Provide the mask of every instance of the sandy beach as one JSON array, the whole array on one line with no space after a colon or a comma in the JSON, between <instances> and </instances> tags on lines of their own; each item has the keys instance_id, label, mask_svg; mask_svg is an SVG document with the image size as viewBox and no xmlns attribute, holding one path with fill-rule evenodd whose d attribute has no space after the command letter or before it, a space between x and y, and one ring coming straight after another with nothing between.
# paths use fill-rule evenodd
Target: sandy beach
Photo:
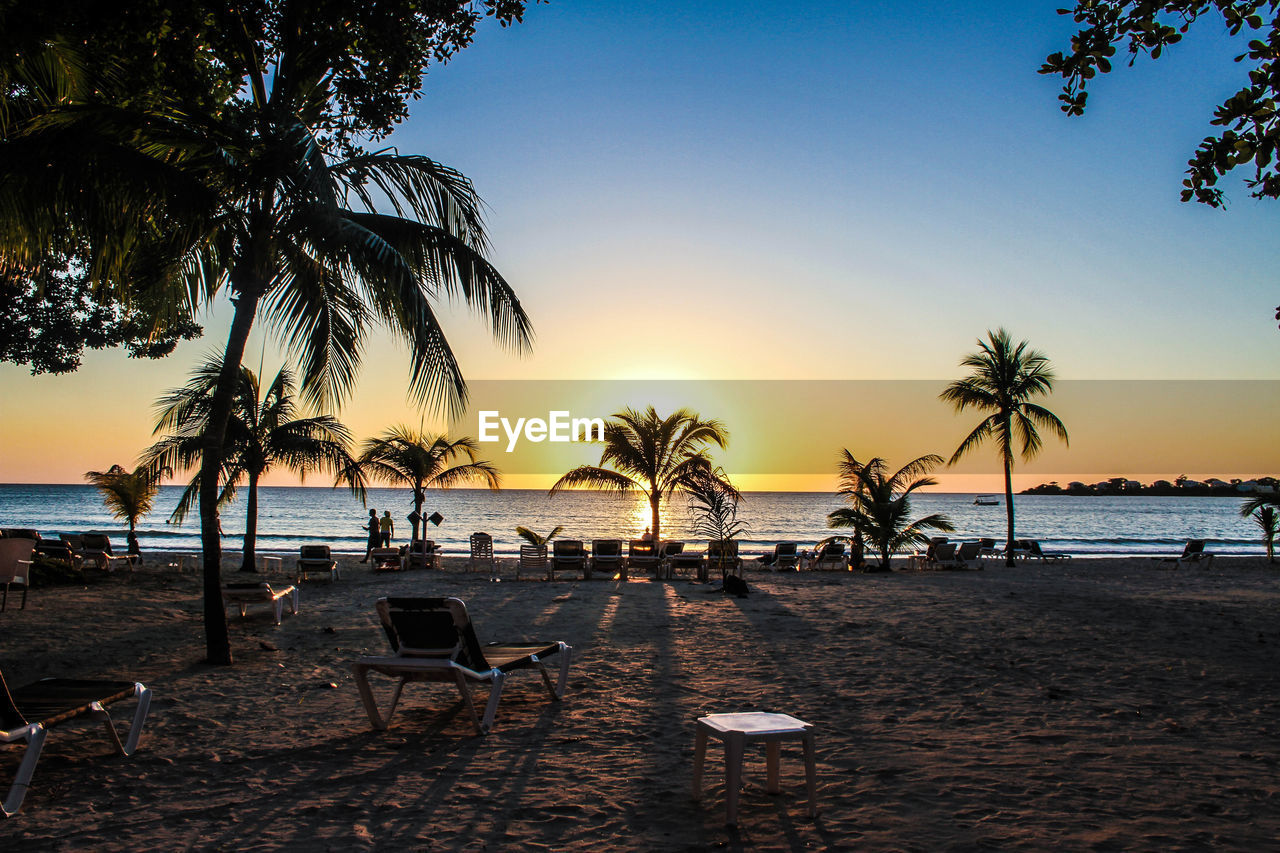
<instances>
[{"instance_id":1,"label":"sandy beach","mask_svg":"<svg viewBox=\"0 0 1280 853\"><path fill-rule=\"evenodd\" d=\"M375 575L349 558L340 582L308 581L298 613L276 628L266 607L229 620L237 664L226 669L204 666L198 576L160 569L167 561L154 554L142 571L86 587L33 590L27 608L0 613L4 673L13 687L48 675L140 679L155 690L142 746L133 758L114 756L92 721L53 729L21 814L0 824L0 848L7 850L668 850L1267 849L1280 837L1280 572L1259 559L1218 559L1212 568L1165 569L1150 559L1078 559L1061 566L992 566L981 572L873 575L828 573L748 574L752 595L740 600L687 581L512 581L493 583L447 559L445 571ZM553 705L535 674L519 673L509 681L493 733L478 738L451 687L410 684L389 732L371 731L349 668L358 656L387 650L372 607L380 595L455 595L467 601L482 640L563 639L576 648L568 696ZM723 758L713 742L704 801L691 801L693 721L707 712L780 710L815 724L820 816L806 817L800 750L783 748L781 796L765 794L763 751L748 755L738 828L724 826ZM20 749L7 747L0 770L8 786Z\"/></svg>"}]
</instances>

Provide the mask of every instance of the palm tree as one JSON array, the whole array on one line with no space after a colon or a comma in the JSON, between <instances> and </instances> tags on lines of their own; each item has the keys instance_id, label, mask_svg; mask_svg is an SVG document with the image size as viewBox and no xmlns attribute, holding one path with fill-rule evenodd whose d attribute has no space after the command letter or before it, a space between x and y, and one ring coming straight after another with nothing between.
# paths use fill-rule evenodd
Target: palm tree
<instances>
[{"instance_id":1,"label":"palm tree","mask_svg":"<svg viewBox=\"0 0 1280 853\"><path fill-rule=\"evenodd\" d=\"M242 571L256 572L256 539L260 480L274 465L281 465L304 477L317 469L337 473L351 470L355 464L350 452L351 437L346 427L331 416L298 417L298 399L295 375L286 367L281 369L264 393L258 376L249 368L241 366L219 476L219 508L234 499L239 483L246 478L248 487ZM195 371L187 386L174 390L159 401L160 414L153 434L170 432L143 454L144 463L174 469L199 469L183 493L169 520L180 524L198 501L204 469L199 465L205 449L204 432L208 428L213 391L221 372L221 365L213 359ZM363 496L362 484L353 480L350 484L353 491Z\"/></svg>"},{"instance_id":2,"label":"palm tree","mask_svg":"<svg viewBox=\"0 0 1280 853\"><path fill-rule=\"evenodd\" d=\"M413 541L417 541L422 509L428 487L447 488L469 482L484 482L493 490L500 489L500 473L490 462L478 460L478 444L474 439L467 437L451 440L443 435L428 435L402 425L389 428L381 436L366 440L356 466L364 477L406 484L412 489L414 510L410 517ZM466 458L466 462L454 465L453 461Z\"/></svg>"},{"instance_id":3,"label":"palm tree","mask_svg":"<svg viewBox=\"0 0 1280 853\"><path fill-rule=\"evenodd\" d=\"M1261 529L1269 563L1274 562L1274 543L1276 538L1280 533L1280 498L1274 494L1247 499L1241 506L1240 512L1243 517L1251 517Z\"/></svg>"},{"instance_id":4,"label":"palm tree","mask_svg":"<svg viewBox=\"0 0 1280 853\"><path fill-rule=\"evenodd\" d=\"M166 469L149 465L141 464L131 472L118 465L113 465L106 472L92 471L86 473L85 478L102 492L104 505L113 513L114 518L127 520L129 527L127 537L129 553L138 553L136 534L137 522L152 511L155 496L158 492L160 480Z\"/></svg>"},{"instance_id":5,"label":"palm tree","mask_svg":"<svg viewBox=\"0 0 1280 853\"><path fill-rule=\"evenodd\" d=\"M842 488L841 492L851 504L828 514L828 528L852 528L878 550L881 556L880 571L889 571L892 555L906 547L928 543L927 529L948 532L954 529L943 514L935 514L911 521L910 494L917 489L938 483L933 478L923 475L943 461L939 455L929 454L911 461L889 476L886 461L877 457L848 470L848 476L857 481L856 487Z\"/></svg>"},{"instance_id":6,"label":"palm tree","mask_svg":"<svg viewBox=\"0 0 1280 853\"><path fill-rule=\"evenodd\" d=\"M665 418L660 417L652 405L642 413L629 408L615 414L605 427L600 466L580 466L563 475L550 489L552 495L565 488L581 487L622 492L639 491L647 498L651 512L651 530L654 541L660 541L660 509L662 500L678 490L688 492L696 477L707 475L713 468L706 448L711 443L725 449L728 441L727 429L718 421L704 419L683 407Z\"/></svg>"},{"instance_id":7,"label":"palm tree","mask_svg":"<svg viewBox=\"0 0 1280 853\"><path fill-rule=\"evenodd\" d=\"M221 548L217 529L218 487L246 342L260 314L299 359L303 395L321 410L337 404L353 389L365 343L378 325L408 344L411 395L420 402L459 412L467 395L462 374L435 311L439 300L459 298L486 318L497 340L522 352L531 344L531 326L513 290L489 261L480 200L467 177L426 157L360 149L361 139L382 138L403 115L430 58L442 61L469 41L476 17L486 11L352 7L350 12L282 0L249 8L229 3L210 11L210 21L182 22L181 37L204 25L213 33L198 52L208 77L171 75L175 90L135 104L126 93L112 99L109 79L95 82L90 103L57 104L5 126L0 142L1 269L38 269L49 252L84 248L94 282L126 301L147 294L159 329L226 294L235 309L203 428L199 500L204 561L204 616L208 661L229 665L231 653L221 595ZM487 0L481 6L507 24L518 19L523 3L505 3L500 10Z\"/></svg>"},{"instance_id":8,"label":"palm tree","mask_svg":"<svg viewBox=\"0 0 1280 853\"><path fill-rule=\"evenodd\" d=\"M979 351L965 356L959 364L972 370L969 376L952 382L940 395L941 399L952 404L958 413L970 408L991 412L963 441L946 464L953 465L965 454L989 438L995 441L1004 472L1007 524L1006 552L1008 565L1014 565L1013 544L1015 533L1015 516L1011 474L1013 465L1015 445L1020 445L1020 454L1024 460L1031 460L1041 450L1042 442L1036 426L1049 429L1068 445L1067 429L1053 412L1029 401L1034 397L1051 393L1054 376L1048 358L1022 341L1014 345L1007 331L1002 328L988 332L988 341L978 340Z\"/></svg>"},{"instance_id":9,"label":"palm tree","mask_svg":"<svg viewBox=\"0 0 1280 853\"><path fill-rule=\"evenodd\" d=\"M563 531L563 525L558 525L545 536L537 533L531 529L523 526L516 526L515 533L520 537L532 545L543 547L549 545L551 541Z\"/></svg>"}]
</instances>

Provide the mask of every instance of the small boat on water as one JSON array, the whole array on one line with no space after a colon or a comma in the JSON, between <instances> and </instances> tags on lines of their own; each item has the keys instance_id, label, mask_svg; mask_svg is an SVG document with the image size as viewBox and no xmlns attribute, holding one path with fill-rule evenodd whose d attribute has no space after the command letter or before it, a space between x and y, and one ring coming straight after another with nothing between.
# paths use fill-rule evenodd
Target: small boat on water
<instances>
[{"instance_id":1,"label":"small boat on water","mask_svg":"<svg viewBox=\"0 0 1280 853\"><path fill-rule=\"evenodd\" d=\"M985 506L996 506L1001 505L997 495L977 495L973 501L974 505Z\"/></svg>"}]
</instances>

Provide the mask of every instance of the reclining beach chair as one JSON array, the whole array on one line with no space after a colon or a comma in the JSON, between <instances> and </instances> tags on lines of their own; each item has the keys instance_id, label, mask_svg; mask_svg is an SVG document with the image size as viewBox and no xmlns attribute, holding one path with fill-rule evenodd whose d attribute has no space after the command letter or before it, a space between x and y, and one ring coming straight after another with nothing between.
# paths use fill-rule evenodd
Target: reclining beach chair
<instances>
[{"instance_id":1,"label":"reclining beach chair","mask_svg":"<svg viewBox=\"0 0 1280 853\"><path fill-rule=\"evenodd\" d=\"M624 563L622 539L598 539L591 542L591 554L587 563L587 572L584 578L589 579L593 571L604 571L611 579L615 573L621 573L621 579L626 580L626 572Z\"/></svg>"},{"instance_id":2,"label":"reclining beach chair","mask_svg":"<svg viewBox=\"0 0 1280 853\"><path fill-rule=\"evenodd\" d=\"M932 559L926 561L925 568L932 569L955 569L962 568L966 565L957 552L959 545L955 543L944 542L934 545Z\"/></svg>"},{"instance_id":3,"label":"reclining beach chair","mask_svg":"<svg viewBox=\"0 0 1280 853\"><path fill-rule=\"evenodd\" d=\"M34 540L25 538L6 538L0 539L0 583L4 583L3 599L0 603L0 612L6 609L9 589L12 584L20 584L23 589L21 609L25 609L28 588L30 583L30 575L33 553L37 544Z\"/></svg>"},{"instance_id":4,"label":"reclining beach chair","mask_svg":"<svg viewBox=\"0 0 1280 853\"><path fill-rule=\"evenodd\" d=\"M112 548L109 538L106 534L86 533L81 536L82 547L81 552L81 560L86 561L93 561L98 568L113 573L116 564L123 562L132 571L136 561L132 555L115 555Z\"/></svg>"},{"instance_id":5,"label":"reclining beach chair","mask_svg":"<svg viewBox=\"0 0 1280 853\"><path fill-rule=\"evenodd\" d=\"M683 554L685 543L680 541L664 541L659 543L657 550L658 561L654 578L672 578L673 562L674 558Z\"/></svg>"},{"instance_id":6,"label":"reclining beach chair","mask_svg":"<svg viewBox=\"0 0 1280 853\"><path fill-rule=\"evenodd\" d=\"M809 568L816 571L825 570L843 570L849 567L845 551L845 543L838 541L828 541L819 545Z\"/></svg>"},{"instance_id":7,"label":"reclining beach chair","mask_svg":"<svg viewBox=\"0 0 1280 853\"><path fill-rule=\"evenodd\" d=\"M656 576L660 562L655 543L650 540L630 540L628 544L626 564L628 575L632 569L653 570Z\"/></svg>"},{"instance_id":8,"label":"reclining beach chair","mask_svg":"<svg viewBox=\"0 0 1280 853\"><path fill-rule=\"evenodd\" d=\"M432 540L419 539L413 541L409 544L405 559L405 566L409 569L440 569L440 551L443 549Z\"/></svg>"},{"instance_id":9,"label":"reclining beach chair","mask_svg":"<svg viewBox=\"0 0 1280 853\"><path fill-rule=\"evenodd\" d=\"M707 568L702 554L685 550L684 543L672 543L680 546L673 552L669 551L664 561L664 574L669 579L674 577L678 574L696 579L704 583L707 579Z\"/></svg>"},{"instance_id":10,"label":"reclining beach chair","mask_svg":"<svg viewBox=\"0 0 1280 853\"><path fill-rule=\"evenodd\" d=\"M297 614L299 590L293 584L276 591L268 582L248 583L224 583L223 588L224 611L227 606L233 604L238 606L240 617L245 618L248 604L267 604L273 607L275 624L280 625L282 620L284 600L288 598L291 614Z\"/></svg>"},{"instance_id":11,"label":"reclining beach chair","mask_svg":"<svg viewBox=\"0 0 1280 853\"><path fill-rule=\"evenodd\" d=\"M379 548L370 549L368 558L371 572L401 571L404 567L404 562L399 547Z\"/></svg>"},{"instance_id":12,"label":"reclining beach chair","mask_svg":"<svg viewBox=\"0 0 1280 853\"><path fill-rule=\"evenodd\" d=\"M507 675L519 669L537 668L553 701L558 701L565 692L573 649L564 642L494 643L481 646L463 601L456 598L381 598L375 608L394 653L389 656L365 656L352 666L360 696L373 728L384 731L389 725L404 685L410 682L450 681L456 685L479 734L490 732ZM398 679L385 718L379 711L367 677L371 670ZM488 682L491 686L483 717L477 715L470 682ZM561 654L558 680L554 685L543 660L555 654Z\"/></svg>"},{"instance_id":13,"label":"reclining beach chair","mask_svg":"<svg viewBox=\"0 0 1280 853\"><path fill-rule=\"evenodd\" d=\"M1206 540L1188 540L1181 555L1174 557L1161 557L1155 558L1162 562L1173 563L1175 568L1180 567L1184 564L1203 564L1207 567L1211 566L1215 554L1204 551Z\"/></svg>"},{"instance_id":14,"label":"reclining beach chair","mask_svg":"<svg viewBox=\"0 0 1280 853\"><path fill-rule=\"evenodd\" d=\"M297 561L298 582L304 582L310 574L328 574L330 581L340 579L340 573L336 561L332 558L329 545L305 545L300 547L299 557Z\"/></svg>"},{"instance_id":15,"label":"reclining beach chair","mask_svg":"<svg viewBox=\"0 0 1280 853\"><path fill-rule=\"evenodd\" d=\"M470 553L467 565L468 570L475 570L481 567L487 567L491 577L497 573L496 560L493 550L493 540L489 534L482 532L472 533L469 540L470 548Z\"/></svg>"},{"instance_id":16,"label":"reclining beach chair","mask_svg":"<svg viewBox=\"0 0 1280 853\"><path fill-rule=\"evenodd\" d=\"M797 552L797 544L793 542L781 542L775 544L773 552L764 561L772 571L789 570L798 570L799 558Z\"/></svg>"},{"instance_id":17,"label":"reclining beach chair","mask_svg":"<svg viewBox=\"0 0 1280 853\"><path fill-rule=\"evenodd\" d=\"M523 573L546 575L548 570L547 550L545 545L521 545L516 570L516 579L520 580Z\"/></svg>"},{"instance_id":18,"label":"reclining beach chair","mask_svg":"<svg viewBox=\"0 0 1280 853\"><path fill-rule=\"evenodd\" d=\"M1047 552L1043 551L1038 540L1022 540L1027 557L1031 559L1038 559L1045 562L1057 562L1067 559L1071 559L1073 555L1063 552Z\"/></svg>"},{"instance_id":19,"label":"reclining beach chair","mask_svg":"<svg viewBox=\"0 0 1280 853\"><path fill-rule=\"evenodd\" d=\"M547 580L554 580L555 572L559 570L582 571L584 580L587 576L587 561L588 557L581 540L553 540L553 546L552 557L547 569Z\"/></svg>"},{"instance_id":20,"label":"reclining beach chair","mask_svg":"<svg viewBox=\"0 0 1280 853\"><path fill-rule=\"evenodd\" d=\"M10 691L0 671L0 743L25 741L27 745L14 780L0 808L6 818L20 810L50 727L80 716L91 715L104 723L110 740L119 753L128 756L136 750L149 707L151 691L140 682L75 680L50 678ZM126 741L122 744L105 706L135 695L138 703Z\"/></svg>"},{"instance_id":21,"label":"reclining beach chair","mask_svg":"<svg viewBox=\"0 0 1280 853\"><path fill-rule=\"evenodd\" d=\"M737 574L742 567L742 560L739 554L738 541L730 539L723 540L709 540L706 555L707 569L718 568L722 574L722 578L731 573Z\"/></svg>"}]
</instances>

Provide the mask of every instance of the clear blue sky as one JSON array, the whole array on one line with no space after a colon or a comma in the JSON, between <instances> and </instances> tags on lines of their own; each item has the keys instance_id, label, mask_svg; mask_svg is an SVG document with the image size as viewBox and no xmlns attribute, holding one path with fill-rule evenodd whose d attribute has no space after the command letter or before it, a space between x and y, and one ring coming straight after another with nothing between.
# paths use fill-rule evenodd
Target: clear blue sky
<instances>
[{"instance_id":1,"label":"clear blue sky","mask_svg":"<svg viewBox=\"0 0 1280 853\"><path fill-rule=\"evenodd\" d=\"M1231 58L1242 50L1209 18L1167 56L1095 80L1087 116L1070 120L1057 108L1060 80L1035 73L1048 52L1065 49L1075 25L1051 2L839 3L678 3L558 1L530 8L521 26L484 26L474 45L428 75L424 97L389 143L440 160L470 175L487 204L496 260L535 320L534 355L521 361L491 345L482 323L462 313L449 317L448 333L469 376L476 379L659 378L949 379L960 374L958 360L988 328L1003 325L1049 354L1063 379L1280 378L1280 336L1271 315L1280 298L1280 205L1252 201L1237 178L1229 179L1226 212L1177 201L1186 161L1206 133L1213 108L1240 86L1244 72ZM118 353L90 355L78 376L30 378L21 368L0 365L0 390L58 416L36 424L10 411L0 417L0 480L78 481L83 471L129 461L150 441L151 403L225 339L226 307L207 318L208 335L160 364L130 362ZM359 438L419 415L405 398L406 364L392 343L372 345L358 392L341 414ZM257 331L245 362L257 365L263 332ZM77 424L91 414L96 429L87 439Z\"/></svg>"}]
</instances>

